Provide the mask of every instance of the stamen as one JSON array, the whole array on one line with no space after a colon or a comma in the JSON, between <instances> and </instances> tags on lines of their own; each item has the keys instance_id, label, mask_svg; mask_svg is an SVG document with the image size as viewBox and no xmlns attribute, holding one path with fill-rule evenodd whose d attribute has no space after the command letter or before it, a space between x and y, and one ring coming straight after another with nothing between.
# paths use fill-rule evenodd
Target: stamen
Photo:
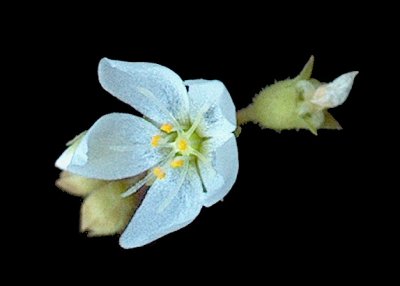
<instances>
[{"instance_id":1,"label":"stamen","mask_svg":"<svg viewBox=\"0 0 400 286\"><path fill-rule=\"evenodd\" d=\"M158 213L160 213L170 204L172 200L177 194L182 186L184 182L189 169L189 164L186 164L185 167L180 176L178 185L177 186L169 195L160 206L158 209Z\"/></svg>"},{"instance_id":2,"label":"stamen","mask_svg":"<svg viewBox=\"0 0 400 286\"><path fill-rule=\"evenodd\" d=\"M207 162L208 160L203 154L196 150L192 148L191 148L190 152L193 156L194 155L204 162Z\"/></svg>"},{"instance_id":3,"label":"stamen","mask_svg":"<svg viewBox=\"0 0 400 286\"><path fill-rule=\"evenodd\" d=\"M125 192L120 195L124 198L129 196L133 194L139 190L140 188L146 184L147 184L153 180L154 180L154 176L158 177L155 173L155 169L159 168L162 172L164 172L164 177L166 176L165 172L161 169L161 167L157 167L153 169L153 172L149 171L148 172L146 176L136 184ZM174 151L173 151L169 153L169 154L165 159L159 166L165 166L165 164L171 160L174 156Z\"/></svg>"},{"instance_id":4,"label":"stamen","mask_svg":"<svg viewBox=\"0 0 400 286\"><path fill-rule=\"evenodd\" d=\"M169 123L165 123L167 124L163 124L160 128L160 130L161 130L167 133L171 133L173 130L173 126Z\"/></svg>"},{"instance_id":5,"label":"stamen","mask_svg":"<svg viewBox=\"0 0 400 286\"><path fill-rule=\"evenodd\" d=\"M188 142L184 139L180 139L178 142L177 146L180 151L184 151L187 150L188 146Z\"/></svg>"},{"instance_id":6,"label":"stamen","mask_svg":"<svg viewBox=\"0 0 400 286\"><path fill-rule=\"evenodd\" d=\"M204 112L202 112L200 111L191 127L186 133L186 136L190 137L196 129L201 121L202 117L203 119Z\"/></svg>"},{"instance_id":7,"label":"stamen","mask_svg":"<svg viewBox=\"0 0 400 286\"><path fill-rule=\"evenodd\" d=\"M157 147L159 146L160 138L161 140L161 135L156 135L152 137L151 142L152 147Z\"/></svg>"},{"instance_id":8,"label":"stamen","mask_svg":"<svg viewBox=\"0 0 400 286\"><path fill-rule=\"evenodd\" d=\"M148 172L148 173L143 179L138 182L133 186L130 188L125 192L121 194L121 197L125 198L135 193L152 179L154 179L154 176L152 172Z\"/></svg>"},{"instance_id":9,"label":"stamen","mask_svg":"<svg viewBox=\"0 0 400 286\"><path fill-rule=\"evenodd\" d=\"M184 160L182 159L173 159L175 160L171 161L170 166L174 168L179 168L183 166L184 164Z\"/></svg>"},{"instance_id":10,"label":"stamen","mask_svg":"<svg viewBox=\"0 0 400 286\"><path fill-rule=\"evenodd\" d=\"M205 113L208 112L208 111L214 103L215 101L215 99L214 99L205 103L201 108L196 116L196 117L192 125L189 130L185 133L187 137L190 137L197 128L203 118Z\"/></svg>"},{"instance_id":11,"label":"stamen","mask_svg":"<svg viewBox=\"0 0 400 286\"><path fill-rule=\"evenodd\" d=\"M155 167L153 170L154 175L159 179L161 180L165 178L166 177L166 173L163 171L161 167Z\"/></svg>"}]
</instances>

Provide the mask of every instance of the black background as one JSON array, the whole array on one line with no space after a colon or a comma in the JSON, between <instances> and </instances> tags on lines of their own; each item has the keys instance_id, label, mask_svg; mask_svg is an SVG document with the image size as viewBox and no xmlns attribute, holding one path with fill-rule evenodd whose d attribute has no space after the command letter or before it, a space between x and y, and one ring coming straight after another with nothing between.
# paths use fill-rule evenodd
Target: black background
<instances>
[{"instance_id":1,"label":"black background","mask_svg":"<svg viewBox=\"0 0 400 286\"><path fill-rule=\"evenodd\" d=\"M370 194L362 188L360 170L368 169L369 161L361 147L366 135L366 106L372 99L366 91L367 66L374 60L364 49L371 41L371 28L362 20L369 15L356 10L315 6L310 7L272 6L266 10L260 7L235 7L234 11L199 4L196 8L185 8L183 12L174 13L163 7L133 10L131 15L119 15L123 7L112 8L104 7L99 14L75 8L68 16L50 15L48 21L34 30L43 33L43 40L29 41L30 51L28 55L40 72L33 86L36 96L27 103L36 106L32 119L39 128L30 129L41 167L32 170L38 186L32 196L34 211L28 211L33 220L25 226L23 238L32 237L29 244L21 244L20 248L28 253L34 249L34 255L24 255L24 261L34 261L37 256L44 260L43 268L56 265L71 277L82 275L88 279L125 277L133 280L144 279L148 283L166 271L165 281L180 281L183 274L190 274L196 280L209 281L214 274L220 277L239 276L257 280L273 273L281 278L308 276L318 273L330 277L355 271L355 266L371 255L366 251L365 229L374 219L368 204ZM355 70L360 71L347 102L331 112L344 128L341 132L321 130L317 137L308 132L262 130L251 124L247 125L238 139L240 168L236 183L224 202L203 210L197 219L187 227L141 248L125 251L118 246L118 237L88 238L79 233L79 212L81 200L60 191L53 185L59 171L54 168L54 162L64 149L64 144L78 133L90 127L100 116L112 112L136 112L101 89L97 76L97 64L102 57L127 61L142 61L155 62L169 67L184 79L218 79L224 81L238 109L247 106L255 94L268 84L297 75L310 56L315 55L314 77L322 81L330 81L343 73Z\"/></svg>"}]
</instances>

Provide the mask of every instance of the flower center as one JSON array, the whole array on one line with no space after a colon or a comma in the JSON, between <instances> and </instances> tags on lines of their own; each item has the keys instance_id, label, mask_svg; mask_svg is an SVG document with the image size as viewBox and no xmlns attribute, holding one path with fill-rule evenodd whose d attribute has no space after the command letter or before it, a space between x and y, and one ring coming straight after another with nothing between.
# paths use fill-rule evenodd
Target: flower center
<instances>
[{"instance_id":1,"label":"flower center","mask_svg":"<svg viewBox=\"0 0 400 286\"><path fill-rule=\"evenodd\" d=\"M159 133L154 135L149 142L153 148L165 148L170 150L169 155L157 166L152 169L146 176L121 196L127 197L139 190L143 185L148 184L155 180L164 180L168 175L168 168L185 168L181 175L181 179L182 183L189 166L189 162L198 160L198 159L206 161L206 157L201 152L201 148L204 138L201 137L195 132L200 121L196 121L188 128L184 128L181 126L173 126L172 124L168 123L161 125ZM170 199L169 197L166 201L165 205L167 205Z\"/></svg>"},{"instance_id":2,"label":"flower center","mask_svg":"<svg viewBox=\"0 0 400 286\"><path fill-rule=\"evenodd\" d=\"M205 157L200 152L203 139L195 132L198 124L194 124L189 128L183 128L180 126L176 127L169 123L166 123L160 126L160 133L153 136L150 143L153 148L167 148L171 150L170 154L167 158L165 162L153 169L153 174L159 179L165 178L166 174L164 170L167 165L173 168L179 168L184 166L189 163L190 160L197 160L198 158L205 161Z\"/></svg>"}]
</instances>

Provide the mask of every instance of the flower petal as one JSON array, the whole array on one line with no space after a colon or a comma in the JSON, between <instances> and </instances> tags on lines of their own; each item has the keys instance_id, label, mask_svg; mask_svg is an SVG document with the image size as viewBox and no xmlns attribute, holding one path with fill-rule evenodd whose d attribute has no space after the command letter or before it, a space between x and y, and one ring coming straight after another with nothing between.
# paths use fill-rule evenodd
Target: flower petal
<instances>
[{"instance_id":1,"label":"flower petal","mask_svg":"<svg viewBox=\"0 0 400 286\"><path fill-rule=\"evenodd\" d=\"M190 223L196 218L200 211L202 206L201 202L202 192L202 187L200 179L196 172L195 167L192 162L182 183L182 175L186 168L168 169L164 180L156 180L147 193L144 200L120 238L120 245L124 248L133 248L142 246L170 233L182 228ZM165 205L166 201L169 204Z\"/></svg>"},{"instance_id":2,"label":"flower petal","mask_svg":"<svg viewBox=\"0 0 400 286\"><path fill-rule=\"evenodd\" d=\"M356 71L354 72L350 72L342 75L337 78L332 82L328 84L320 86L316 91L313 98L311 100L312 103L325 108L330 108L335 107L342 104L347 98L352 87L355 76L359 73Z\"/></svg>"},{"instance_id":3,"label":"flower petal","mask_svg":"<svg viewBox=\"0 0 400 286\"><path fill-rule=\"evenodd\" d=\"M209 207L223 199L226 194L230 191L237 177L239 165L237 146L235 136L231 134L231 135L224 137L215 137L210 139L203 143L203 148L202 152L209 160L206 162L200 160L198 161L200 173L202 178L203 183L206 188L206 195L203 204L204 206Z\"/></svg>"},{"instance_id":4,"label":"flower petal","mask_svg":"<svg viewBox=\"0 0 400 286\"><path fill-rule=\"evenodd\" d=\"M189 88L189 97L190 115L192 123L199 119L201 120L197 131L200 136L207 137L220 135L224 133L233 132L236 128L236 112L234 104L228 91L222 82L217 80L189 80L184 82Z\"/></svg>"},{"instance_id":5,"label":"flower petal","mask_svg":"<svg viewBox=\"0 0 400 286\"><path fill-rule=\"evenodd\" d=\"M98 72L99 80L103 88L122 101L130 105L147 117L160 124L170 122L176 124L175 119L182 123L186 123L188 114L188 98L186 89L180 77L170 69L160 65L151 63L129 62L116 61L104 58L99 62Z\"/></svg>"},{"instance_id":6,"label":"flower petal","mask_svg":"<svg viewBox=\"0 0 400 286\"><path fill-rule=\"evenodd\" d=\"M67 148L57 160L55 164L56 167L64 171L71 162L73 156L77 148L80 143L84 138L84 135L88 132L84 131L67 143ZM85 157L81 159L85 160Z\"/></svg>"},{"instance_id":7,"label":"flower petal","mask_svg":"<svg viewBox=\"0 0 400 286\"><path fill-rule=\"evenodd\" d=\"M165 154L157 148L151 148L151 137L158 133L158 129L142 118L127 114L113 113L101 117L89 130L77 148L71 162L67 168L68 171L85 177L108 180L115 180L134 176L150 168L159 162Z\"/></svg>"},{"instance_id":8,"label":"flower petal","mask_svg":"<svg viewBox=\"0 0 400 286\"><path fill-rule=\"evenodd\" d=\"M72 146L69 146L56 161L55 164L56 167L62 170L66 170L66 169L71 162L72 158L74 154L74 150L73 150Z\"/></svg>"}]
</instances>

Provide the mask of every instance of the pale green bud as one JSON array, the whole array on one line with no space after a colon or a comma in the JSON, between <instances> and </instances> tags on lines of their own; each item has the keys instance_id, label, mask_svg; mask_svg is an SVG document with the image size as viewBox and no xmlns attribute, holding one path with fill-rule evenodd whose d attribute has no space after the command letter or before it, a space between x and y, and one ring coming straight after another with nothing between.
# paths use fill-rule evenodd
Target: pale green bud
<instances>
[{"instance_id":1,"label":"pale green bud","mask_svg":"<svg viewBox=\"0 0 400 286\"><path fill-rule=\"evenodd\" d=\"M241 125L251 121L258 124L263 128L270 128L278 131L288 129L307 129L316 134L318 129L324 128L333 129L342 129L336 121L326 110L326 109L338 106L345 101L351 89L356 72L347 73L339 77L332 82L324 85L317 80L311 78L314 61L314 57L311 57L301 72L296 78L284 80L267 87L254 97L253 103L238 112L238 124Z\"/></svg>"},{"instance_id":2,"label":"pale green bud","mask_svg":"<svg viewBox=\"0 0 400 286\"><path fill-rule=\"evenodd\" d=\"M125 198L120 195L125 192L133 185L137 183L143 176L138 176L123 180L111 181L92 179L79 176L68 172L64 171L60 173L60 177L56 182L57 187L73 195L80 196L85 198L81 208L81 221L80 228L81 232L87 232L89 236L102 236L118 234L124 230L138 207L146 191L141 189L131 196Z\"/></svg>"},{"instance_id":3,"label":"pale green bud","mask_svg":"<svg viewBox=\"0 0 400 286\"><path fill-rule=\"evenodd\" d=\"M120 195L126 191L132 185L132 181L124 180L122 181L112 181L99 189L91 193L84 201L81 208L81 223L80 228L81 232L87 232L89 236L102 236L118 234L122 233L131 219L134 213L138 207L144 194L144 191L139 191L128 197L124 198Z\"/></svg>"},{"instance_id":4,"label":"pale green bud","mask_svg":"<svg viewBox=\"0 0 400 286\"><path fill-rule=\"evenodd\" d=\"M84 197L93 191L102 187L108 183L108 181L103 180L91 179L79 176L66 171L62 171L59 178L55 183L57 187L66 192L73 195L78 196Z\"/></svg>"}]
</instances>

